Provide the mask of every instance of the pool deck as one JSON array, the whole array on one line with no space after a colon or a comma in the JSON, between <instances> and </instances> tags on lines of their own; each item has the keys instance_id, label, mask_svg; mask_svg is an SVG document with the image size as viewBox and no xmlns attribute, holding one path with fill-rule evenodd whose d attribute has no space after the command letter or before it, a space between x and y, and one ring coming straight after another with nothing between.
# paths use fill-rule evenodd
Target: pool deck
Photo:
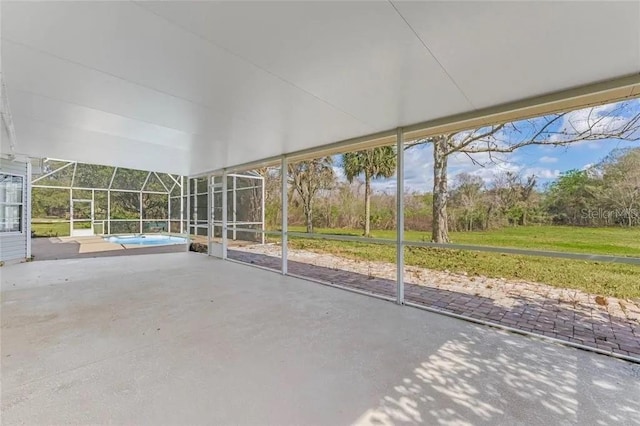
<instances>
[{"instance_id":1,"label":"pool deck","mask_svg":"<svg viewBox=\"0 0 640 426\"><path fill-rule=\"evenodd\" d=\"M79 245L78 252L81 253L90 253L117 250L122 250L126 248L120 244L117 244L106 241L101 236L90 236L88 237L67 237L57 238L60 240L57 244L75 243ZM141 246L131 247L132 248L140 247ZM55 240L51 242L55 242Z\"/></svg>"},{"instance_id":2,"label":"pool deck","mask_svg":"<svg viewBox=\"0 0 640 426\"><path fill-rule=\"evenodd\" d=\"M104 240L99 236L90 236L86 237L66 237L44 238L36 238L32 239L32 253L36 261L43 260L49 260L96 257L151 254L184 252L187 249L185 244L162 245L152 246L132 245L126 244L126 245L111 243Z\"/></svg>"}]
</instances>

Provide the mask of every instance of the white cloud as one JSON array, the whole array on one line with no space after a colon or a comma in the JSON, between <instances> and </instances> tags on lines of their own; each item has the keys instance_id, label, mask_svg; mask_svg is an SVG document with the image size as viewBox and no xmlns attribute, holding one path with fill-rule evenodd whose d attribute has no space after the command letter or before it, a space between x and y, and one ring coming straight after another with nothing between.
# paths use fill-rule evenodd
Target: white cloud
<instances>
[{"instance_id":1,"label":"white cloud","mask_svg":"<svg viewBox=\"0 0 640 426\"><path fill-rule=\"evenodd\" d=\"M432 178L433 172L432 146L428 144L414 147L405 151L405 178L404 183L406 191L411 192L415 191L422 192L430 190L433 180Z\"/></svg>"},{"instance_id":2,"label":"white cloud","mask_svg":"<svg viewBox=\"0 0 640 426\"><path fill-rule=\"evenodd\" d=\"M463 173L469 173L482 178L488 184L492 182L496 173L503 173L507 171L518 172L522 167L515 163L515 154L497 154L479 153L470 157L464 154L454 154L449 157L448 166L448 175L451 182L456 175ZM405 151L405 179L404 184L406 192L424 192L432 190L433 182L433 169L432 148L429 144L423 146L415 147ZM383 187L389 188L388 183L378 182L374 184L374 190ZM393 184L395 188L395 178Z\"/></svg>"},{"instance_id":3,"label":"white cloud","mask_svg":"<svg viewBox=\"0 0 640 426\"><path fill-rule=\"evenodd\" d=\"M346 176L345 176L343 167L340 165L335 165L334 163L333 170L337 180L340 182L345 182L347 181Z\"/></svg>"},{"instance_id":4,"label":"white cloud","mask_svg":"<svg viewBox=\"0 0 640 426\"><path fill-rule=\"evenodd\" d=\"M558 161L558 157L544 156L537 160L541 163L549 164L552 163L557 163Z\"/></svg>"},{"instance_id":5,"label":"white cloud","mask_svg":"<svg viewBox=\"0 0 640 426\"><path fill-rule=\"evenodd\" d=\"M528 168L521 170L525 176L529 176L534 175L536 178L545 180L554 179L560 176L561 173L560 170L555 169L555 170L537 167L531 167L533 168Z\"/></svg>"}]
</instances>

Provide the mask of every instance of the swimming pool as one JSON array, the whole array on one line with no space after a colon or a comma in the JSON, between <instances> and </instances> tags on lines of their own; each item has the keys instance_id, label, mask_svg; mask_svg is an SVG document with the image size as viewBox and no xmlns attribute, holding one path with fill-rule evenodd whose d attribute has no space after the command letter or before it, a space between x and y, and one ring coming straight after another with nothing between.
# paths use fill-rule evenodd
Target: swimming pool
<instances>
[{"instance_id":1,"label":"swimming pool","mask_svg":"<svg viewBox=\"0 0 640 426\"><path fill-rule=\"evenodd\" d=\"M104 240L113 243L117 244L140 245L162 245L185 244L187 243L187 239L183 237L178 237L174 236L153 234L151 235L140 234L138 235L121 235L104 237Z\"/></svg>"}]
</instances>

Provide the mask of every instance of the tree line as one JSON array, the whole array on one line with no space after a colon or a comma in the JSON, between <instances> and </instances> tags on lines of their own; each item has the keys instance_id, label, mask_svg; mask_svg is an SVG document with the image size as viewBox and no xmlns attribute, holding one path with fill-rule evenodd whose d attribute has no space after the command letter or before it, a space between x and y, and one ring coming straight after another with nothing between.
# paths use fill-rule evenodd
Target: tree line
<instances>
[{"instance_id":1,"label":"tree line","mask_svg":"<svg viewBox=\"0 0 640 426\"><path fill-rule=\"evenodd\" d=\"M510 171L496 172L489 181L470 173L460 173L449 179L447 229L451 231L478 231L511 226L524 226L536 224L582 226L640 226L640 148L615 150L600 163L581 170L569 170L545 186L539 185L536 176ZM396 203L395 194L372 192L365 179L355 179L339 181L333 168L338 162L338 167L351 167L340 163L335 159L314 160L313 168L303 168L299 163L289 169L290 181L294 175L298 181L291 185L288 210L288 223L293 226L304 226L308 232L313 232L314 227L362 229L365 236L370 229L391 230L396 227ZM434 196L432 192L406 192L405 197L405 226L407 230L431 231L434 223L433 208ZM273 229L280 227L279 204L280 172L265 170L267 226Z\"/></svg>"},{"instance_id":2,"label":"tree line","mask_svg":"<svg viewBox=\"0 0 640 426\"><path fill-rule=\"evenodd\" d=\"M452 155L465 155L475 164L482 166L500 161L500 155L508 154L528 146L564 147L578 143L604 140L640 141L640 101L633 100L575 111L561 112L519 121L488 126L478 129L432 136L409 142L404 149L408 152L416 147L428 145L432 148L433 170L433 186L417 194L407 194L405 205L405 224L408 229L422 230L428 224L433 242L449 243L449 230L472 230L509 225L525 225L531 223L557 223L594 226L620 224L631 226L637 223L638 184L633 182L638 150L614 152L599 165L588 170L567 172L548 188L541 190L536 187L536 177L507 172L495 176L490 186L475 175L458 175L450 183L448 162ZM312 232L316 222L328 227L350 227L355 223L362 227L364 236L369 236L371 223L382 229L394 227L394 209L378 207L394 205L392 197L381 194L374 195L371 190L371 179L394 176L397 154L394 147L381 147L335 156L303 161L290 165L287 170L292 202L289 214L289 224L305 224L307 232ZM355 179L364 185L362 197L364 205L359 214L343 213L352 211L351 199L358 198L359 185L353 186ZM565 187L579 176L587 186L576 191L582 191L582 196L567 194ZM337 182L335 170L336 157L348 182ZM371 201L377 199L372 208Z\"/></svg>"},{"instance_id":3,"label":"tree line","mask_svg":"<svg viewBox=\"0 0 640 426\"><path fill-rule=\"evenodd\" d=\"M39 186L32 189L32 218L70 219L71 198L90 200L94 197L94 219L99 220L107 219L107 188L112 187L110 205L110 219L139 219L141 215L145 219L163 219L168 217L168 208L169 194L160 194L174 187L174 182L166 174L157 174L139 170L113 167L81 163L77 164L52 160L46 163L42 173L44 177L33 184ZM78 188L95 188L93 195L91 189L74 189L72 196L69 189L61 189L72 186ZM157 193L126 192L121 190L139 191L143 189Z\"/></svg>"}]
</instances>

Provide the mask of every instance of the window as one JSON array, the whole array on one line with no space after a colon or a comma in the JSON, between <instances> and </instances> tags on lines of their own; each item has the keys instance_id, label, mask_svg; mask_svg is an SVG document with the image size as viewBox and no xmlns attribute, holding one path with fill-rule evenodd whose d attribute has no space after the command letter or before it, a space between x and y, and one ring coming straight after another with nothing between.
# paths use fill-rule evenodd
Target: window
<instances>
[{"instance_id":1,"label":"window","mask_svg":"<svg viewBox=\"0 0 640 426\"><path fill-rule=\"evenodd\" d=\"M0 232L22 232L22 217L24 204L23 200L24 186L24 177L5 174L0 174Z\"/></svg>"}]
</instances>

